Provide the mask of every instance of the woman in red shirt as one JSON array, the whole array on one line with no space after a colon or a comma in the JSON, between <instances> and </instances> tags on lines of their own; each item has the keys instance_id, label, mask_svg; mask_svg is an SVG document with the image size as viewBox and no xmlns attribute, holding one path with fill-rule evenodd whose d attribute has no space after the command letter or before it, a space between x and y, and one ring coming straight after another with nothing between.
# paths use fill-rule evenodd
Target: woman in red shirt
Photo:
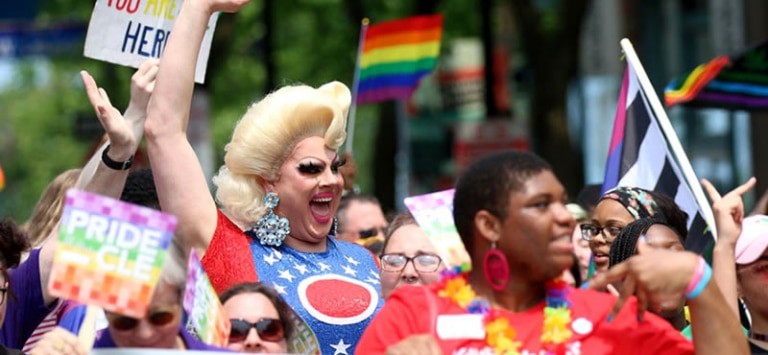
<instances>
[{"instance_id":1,"label":"woman in red shirt","mask_svg":"<svg viewBox=\"0 0 768 355\"><path fill-rule=\"evenodd\" d=\"M594 279L592 287L604 287L607 282L626 277L623 289L626 293L636 293L638 298L623 296L618 301L609 294L570 288L557 278L573 263L570 235L575 222L565 207L566 192L546 162L531 153L512 151L490 155L475 162L459 180L454 197L454 221L475 266L470 271L465 268L458 270L439 283L428 287L404 286L394 291L364 334L356 350L361 353L478 354L509 353L559 354L652 353L679 354L693 353L732 354L747 353L747 345L736 318L724 303L716 284L710 280L711 270L702 266L700 257L692 253L642 249L639 255ZM661 318L643 311L655 296L683 293L688 296L694 333L694 343L689 342Z\"/></svg>"}]
</instances>

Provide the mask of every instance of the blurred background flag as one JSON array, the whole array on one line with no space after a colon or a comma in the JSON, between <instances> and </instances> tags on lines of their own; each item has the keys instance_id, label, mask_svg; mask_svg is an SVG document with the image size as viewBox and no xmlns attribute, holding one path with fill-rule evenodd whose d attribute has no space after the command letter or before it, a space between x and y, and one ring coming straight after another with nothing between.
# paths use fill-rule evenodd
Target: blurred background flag
<instances>
[{"instance_id":1,"label":"blurred background flag","mask_svg":"<svg viewBox=\"0 0 768 355\"><path fill-rule=\"evenodd\" d=\"M618 186L633 186L662 193L672 198L681 209L688 214L688 236L685 243L686 249L701 254L708 253L713 245L715 232L712 211L689 161L669 120L631 44L627 39L622 39L621 45L626 57L627 65L620 91L607 161L603 188L603 192Z\"/></svg>"},{"instance_id":2,"label":"blurred background flag","mask_svg":"<svg viewBox=\"0 0 768 355\"><path fill-rule=\"evenodd\" d=\"M2 165L0 165L0 191L2 191L4 189L5 185L5 179L2 167Z\"/></svg>"},{"instance_id":3,"label":"blurred background flag","mask_svg":"<svg viewBox=\"0 0 768 355\"><path fill-rule=\"evenodd\" d=\"M765 42L734 56L719 56L697 67L689 73L673 80L664 90L665 102L668 107L680 104L698 107L726 108L735 109L768 109L768 42Z\"/></svg>"},{"instance_id":4,"label":"blurred background flag","mask_svg":"<svg viewBox=\"0 0 768 355\"><path fill-rule=\"evenodd\" d=\"M439 53L443 19L441 14L436 15L416 16L384 22L369 26L363 22L356 77L356 103L360 104L394 99L399 100L408 99L416 88L421 78L433 70Z\"/></svg>"}]
</instances>

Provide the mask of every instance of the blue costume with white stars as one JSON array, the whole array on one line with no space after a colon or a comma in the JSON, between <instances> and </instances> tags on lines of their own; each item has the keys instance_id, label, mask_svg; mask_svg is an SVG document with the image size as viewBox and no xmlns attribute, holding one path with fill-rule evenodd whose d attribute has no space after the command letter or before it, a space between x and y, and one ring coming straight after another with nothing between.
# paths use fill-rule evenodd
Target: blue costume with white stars
<instances>
[{"instance_id":1,"label":"blue costume with white stars","mask_svg":"<svg viewBox=\"0 0 768 355\"><path fill-rule=\"evenodd\" d=\"M320 351L324 354L353 354L359 339L373 317L384 304L380 296L379 269L372 254L364 247L329 237L327 241L327 251L319 253L298 252L284 244L278 247L265 246L256 241L250 243L259 280L275 289L293 309L298 316L308 325L309 329L298 329L299 332L313 332L319 344Z\"/></svg>"}]
</instances>

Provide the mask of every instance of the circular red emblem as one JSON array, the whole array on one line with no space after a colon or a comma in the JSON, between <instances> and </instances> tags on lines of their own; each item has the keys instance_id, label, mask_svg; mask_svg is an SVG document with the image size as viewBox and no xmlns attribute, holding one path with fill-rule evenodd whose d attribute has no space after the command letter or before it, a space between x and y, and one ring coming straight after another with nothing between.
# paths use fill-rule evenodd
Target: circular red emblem
<instances>
[{"instance_id":1,"label":"circular red emblem","mask_svg":"<svg viewBox=\"0 0 768 355\"><path fill-rule=\"evenodd\" d=\"M309 277L301 281L297 289L300 302L311 315L321 321L331 324L341 325L358 323L372 315L378 305L379 299L378 291L370 285L361 281L339 275L326 274Z\"/></svg>"}]
</instances>

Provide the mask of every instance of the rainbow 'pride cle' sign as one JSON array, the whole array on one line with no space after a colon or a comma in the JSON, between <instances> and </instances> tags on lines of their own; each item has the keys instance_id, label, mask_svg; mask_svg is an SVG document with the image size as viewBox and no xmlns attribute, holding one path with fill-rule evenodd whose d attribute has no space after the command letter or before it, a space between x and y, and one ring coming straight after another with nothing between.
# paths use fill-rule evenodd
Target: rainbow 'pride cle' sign
<instances>
[{"instance_id":1,"label":"rainbow 'pride cle' sign","mask_svg":"<svg viewBox=\"0 0 768 355\"><path fill-rule=\"evenodd\" d=\"M230 331L230 320L225 316L223 307L213 287L210 282L194 249L190 251L186 288L184 292L183 307L188 315L187 329L196 334L205 343L216 346L225 347L228 343L228 338Z\"/></svg>"},{"instance_id":2,"label":"rainbow 'pride cle' sign","mask_svg":"<svg viewBox=\"0 0 768 355\"><path fill-rule=\"evenodd\" d=\"M55 296L102 307L106 310L138 318L144 317L165 261L166 251L172 238L177 222L176 217L158 211L71 188L66 195L57 245L49 285L49 292Z\"/></svg>"}]
</instances>

